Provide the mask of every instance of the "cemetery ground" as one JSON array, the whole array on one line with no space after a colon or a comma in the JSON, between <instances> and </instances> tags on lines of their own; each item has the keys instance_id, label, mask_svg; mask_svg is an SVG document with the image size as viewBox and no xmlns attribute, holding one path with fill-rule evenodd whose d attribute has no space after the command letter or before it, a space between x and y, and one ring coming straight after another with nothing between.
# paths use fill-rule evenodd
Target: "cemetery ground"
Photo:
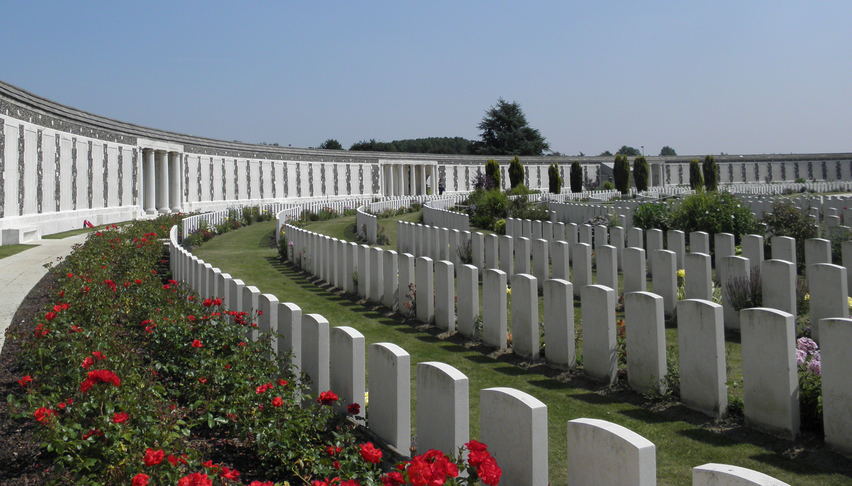
<instances>
[{"instance_id":1,"label":"cemetery ground","mask_svg":"<svg viewBox=\"0 0 852 486\"><path fill-rule=\"evenodd\" d=\"M345 294L281 261L274 244L274 223L256 223L251 226L219 236L192 252L200 258L266 293L273 293L283 302L295 302L306 313L320 313L333 325L352 326L364 335L367 343L393 342L411 354L413 389L416 384L416 362L441 361L456 368L470 378L470 412L471 438L477 438L479 433L479 389L496 386L512 387L532 395L548 405L550 481L554 484L566 484L565 463L567 458L565 427L568 420L583 417L603 419L623 425L653 442L657 449L657 471L659 484L691 484L691 468L709 462L732 464L760 471L792 484L852 484L852 461L825 450L820 435L805 431L797 441L782 440L743 427L741 417L715 421L671 401L647 397L630 390L623 376L616 385L608 387L587 380L580 371L562 371L549 367L542 361L530 362L514 356L510 351L501 353L454 333L444 333L433 327L393 313L381 306L363 303L353 296ZM344 232L352 223L343 218L310 225L310 229L338 238L353 239ZM729 375L740 376L738 360L729 358ZM668 328L667 341L677 343L676 329ZM731 358L738 354L739 345L731 342ZM412 393L412 417L416 415L416 393ZM389 229L396 226L391 219L379 222ZM411 221L418 216L410 214L398 217ZM575 316L575 327L580 328L580 315ZM579 302L575 300L575 311L579 311Z\"/></svg>"}]
</instances>

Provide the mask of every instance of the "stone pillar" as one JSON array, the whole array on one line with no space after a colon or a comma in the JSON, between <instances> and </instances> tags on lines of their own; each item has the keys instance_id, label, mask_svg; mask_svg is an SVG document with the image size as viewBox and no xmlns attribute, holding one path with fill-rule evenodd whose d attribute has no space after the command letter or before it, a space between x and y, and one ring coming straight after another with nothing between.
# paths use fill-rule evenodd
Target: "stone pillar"
<instances>
[{"instance_id":1,"label":"stone pillar","mask_svg":"<svg viewBox=\"0 0 852 486\"><path fill-rule=\"evenodd\" d=\"M615 315L615 290L599 285L588 285L581 288L581 311L583 327L583 354L584 372L591 379L609 384L615 383L617 376L616 334Z\"/></svg>"},{"instance_id":2,"label":"stone pillar","mask_svg":"<svg viewBox=\"0 0 852 486\"><path fill-rule=\"evenodd\" d=\"M653 443L625 427L603 420L588 418L569 420L567 427L567 448L568 452L567 475L573 484L591 486L619 485L656 486L656 451Z\"/></svg>"},{"instance_id":3,"label":"stone pillar","mask_svg":"<svg viewBox=\"0 0 852 486\"><path fill-rule=\"evenodd\" d=\"M369 361L370 391L373 400L370 406L369 429L399 451L408 450L411 436L410 369L410 355L400 347L392 343L377 343L369 345Z\"/></svg>"},{"instance_id":4,"label":"stone pillar","mask_svg":"<svg viewBox=\"0 0 852 486\"><path fill-rule=\"evenodd\" d=\"M796 302L796 266L791 262L773 259L761 261L761 279L762 307L780 310L793 315L797 315Z\"/></svg>"},{"instance_id":5,"label":"stone pillar","mask_svg":"<svg viewBox=\"0 0 852 486\"><path fill-rule=\"evenodd\" d=\"M847 455L852 455L852 418L848 404L852 402L852 386L850 386L849 377L852 372L852 362L848 358L849 351L848 346L852 339L852 319L829 318L820 321L820 330L823 340L820 350L825 442L829 447Z\"/></svg>"},{"instance_id":6,"label":"stone pillar","mask_svg":"<svg viewBox=\"0 0 852 486\"><path fill-rule=\"evenodd\" d=\"M144 207L146 214L152 215L157 213L156 196L156 174L155 151L152 149L144 149L143 154L144 162L143 166L144 178L143 186L144 194Z\"/></svg>"},{"instance_id":7,"label":"stone pillar","mask_svg":"<svg viewBox=\"0 0 852 486\"><path fill-rule=\"evenodd\" d=\"M500 349L506 349L507 345L507 275L502 271L495 269L488 269L483 272L483 299L489 303L483 307L483 339L486 345Z\"/></svg>"},{"instance_id":8,"label":"stone pillar","mask_svg":"<svg viewBox=\"0 0 852 486\"><path fill-rule=\"evenodd\" d=\"M684 267L685 275L684 279L686 299L699 299L708 301L712 300L712 278L711 258L709 255L701 253L689 253L685 255L685 263Z\"/></svg>"},{"instance_id":9,"label":"stone pillar","mask_svg":"<svg viewBox=\"0 0 852 486\"><path fill-rule=\"evenodd\" d=\"M458 288L457 292L458 298L458 331L469 338L474 340L479 339L479 332L476 326L476 322L477 318L480 314L479 303L479 298L478 269L472 265L462 265L457 268Z\"/></svg>"},{"instance_id":10,"label":"stone pillar","mask_svg":"<svg viewBox=\"0 0 852 486\"><path fill-rule=\"evenodd\" d=\"M645 264L645 253L644 249L632 247L629 247L624 249L623 290L624 293L640 291L647 291L647 281Z\"/></svg>"},{"instance_id":11,"label":"stone pillar","mask_svg":"<svg viewBox=\"0 0 852 486\"><path fill-rule=\"evenodd\" d=\"M573 286L574 296L579 297L584 287L592 284L591 257L591 245L584 243L576 243L572 249L571 253L573 256Z\"/></svg>"},{"instance_id":12,"label":"stone pillar","mask_svg":"<svg viewBox=\"0 0 852 486\"><path fill-rule=\"evenodd\" d=\"M575 334L572 284L566 279L552 279L546 281L544 285L544 305L546 357L548 362L562 369L573 369L576 364L575 349Z\"/></svg>"},{"instance_id":13,"label":"stone pillar","mask_svg":"<svg viewBox=\"0 0 852 486\"><path fill-rule=\"evenodd\" d=\"M723 310L720 305L708 301L687 299L680 302L678 308L678 335L681 401L687 407L717 418L726 416L727 398L725 350Z\"/></svg>"},{"instance_id":14,"label":"stone pillar","mask_svg":"<svg viewBox=\"0 0 852 486\"><path fill-rule=\"evenodd\" d=\"M502 472L501 483L507 484L548 486L548 426L546 405L532 396L518 390L507 388L487 388L480 391L480 430L481 440L489 446L489 452L498 460Z\"/></svg>"},{"instance_id":15,"label":"stone pillar","mask_svg":"<svg viewBox=\"0 0 852 486\"><path fill-rule=\"evenodd\" d=\"M399 312L405 316L411 316L412 312L411 309L414 304L415 274L415 259L413 255L408 253L399 254L398 268L399 272L398 277L398 292Z\"/></svg>"},{"instance_id":16,"label":"stone pillar","mask_svg":"<svg viewBox=\"0 0 852 486\"><path fill-rule=\"evenodd\" d=\"M416 171L417 165L407 165L408 169L409 181L409 185L408 194L411 196L415 196L419 194L417 190L417 175Z\"/></svg>"},{"instance_id":17,"label":"stone pillar","mask_svg":"<svg viewBox=\"0 0 852 486\"><path fill-rule=\"evenodd\" d=\"M416 260L415 274L416 282L416 297L415 301L416 317L419 321L431 324L434 319L434 294L433 271L433 259L426 257L418 257Z\"/></svg>"},{"instance_id":18,"label":"stone pillar","mask_svg":"<svg viewBox=\"0 0 852 486\"><path fill-rule=\"evenodd\" d=\"M361 417L366 415L365 393L366 371L366 344L365 337L354 328L346 326L339 326L330 329L329 341L330 373L330 389L338 393L342 399L333 405L339 413L346 413L348 404L358 404L362 410Z\"/></svg>"},{"instance_id":19,"label":"stone pillar","mask_svg":"<svg viewBox=\"0 0 852 486\"><path fill-rule=\"evenodd\" d=\"M542 289L545 280L549 279L549 255L548 253L549 245L547 241L543 239L538 239L533 242L533 251L534 273L535 277L538 281L538 288Z\"/></svg>"},{"instance_id":20,"label":"stone pillar","mask_svg":"<svg viewBox=\"0 0 852 486\"><path fill-rule=\"evenodd\" d=\"M615 247L610 245L601 245L596 249L597 284L611 288L618 293L617 251Z\"/></svg>"},{"instance_id":21,"label":"stone pillar","mask_svg":"<svg viewBox=\"0 0 852 486\"><path fill-rule=\"evenodd\" d=\"M537 279L530 275L518 274L511 277L513 295L511 304L512 318L513 352L521 357L538 360L540 349L539 339Z\"/></svg>"},{"instance_id":22,"label":"stone pillar","mask_svg":"<svg viewBox=\"0 0 852 486\"><path fill-rule=\"evenodd\" d=\"M796 358L796 349L795 316L775 309L754 308L741 310L742 371L743 375L745 425L750 427L790 439L795 439L799 433L800 419L798 376Z\"/></svg>"},{"instance_id":23,"label":"stone pillar","mask_svg":"<svg viewBox=\"0 0 852 486\"><path fill-rule=\"evenodd\" d=\"M170 182L170 194L169 198L171 206L171 211L175 213L182 211L182 196L181 185L183 178L181 177L182 171L182 158L180 153L174 152L169 152Z\"/></svg>"},{"instance_id":24,"label":"stone pillar","mask_svg":"<svg viewBox=\"0 0 852 486\"><path fill-rule=\"evenodd\" d=\"M422 453L431 449L439 450L445 454L453 456L469 440L469 379L455 368L447 364L436 362L422 362L417 364L417 451Z\"/></svg>"},{"instance_id":25,"label":"stone pillar","mask_svg":"<svg viewBox=\"0 0 852 486\"><path fill-rule=\"evenodd\" d=\"M419 172L419 187L420 191L419 194L423 195L427 195L426 176L426 166L422 165L418 166Z\"/></svg>"},{"instance_id":26,"label":"stone pillar","mask_svg":"<svg viewBox=\"0 0 852 486\"><path fill-rule=\"evenodd\" d=\"M445 260L441 260L434 263L435 297L435 325L440 329L451 331L455 331L455 300L454 269L451 262Z\"/></svg>"},{"instance_id":27,"label":"stone pillar","mask_svg":"<svg viewBox=\"0 0 852 486\"><path fill-rule=\"evenodd\" d=\"M663 304L663 298L659 295L647 292L632 292L624 294L625 314L625 334L626 347L629 351L627 355L628 383L635 390L641 392L653 389L661 393L665 391L665 386L662 380L667 371L666 362L666 349Z\"/></svg>"},{"instance_id":28,"label":"stone pillar","mask_svg":"<svg viewBox=\"0 0 852 486\"><path fill-rule=\"evenodd\" d=\"M510 275L514 275L514 252L513 237L511 236L505 235L499 237L499 269Z\"/></svg>"},{"instance_id":29,"label":"stone pillar","mask_svg":"<svg viewBox=\"0 0 852 486\"><path fill-rule=\"evenodd\" d=\"M157 205L156 203L157 211L161 214L165 214L170 212L169 197L169 181L168 158L168 153L163 151L156 151L156 162L157 168L156 172L157 178Z\"/></svg>"},{"instance_id":30,"label":"stone pillar","mask_svg":"<svg viewBox=\"0 0 852 486\"><path fill-rule=\"evenodd\" d=\"M807 269L810 300L810 320L812 337L817 343L822 344L819 332L819 323L822 318L849 318L847 279L847 268L831 264L809 264Z\"/></svg>"},{"instance_id":31,"label":"stone pillar","mask_svg":"<svg viewBox=\"0 0 852 486\"><path fill-rule=\"evenodd\" d=\"M302 369L311 379L309 387L309 394L316 395L330 389L330 333L328 321L322 316L318 314L308 314L303 316L302 339Z\"/></svg>"}]
</instances>

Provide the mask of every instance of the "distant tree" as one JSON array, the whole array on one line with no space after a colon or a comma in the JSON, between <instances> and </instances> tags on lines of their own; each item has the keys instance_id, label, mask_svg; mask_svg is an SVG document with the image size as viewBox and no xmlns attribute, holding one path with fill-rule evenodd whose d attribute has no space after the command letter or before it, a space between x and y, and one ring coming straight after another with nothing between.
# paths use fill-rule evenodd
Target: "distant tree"
<instances>
[{"instance_id":1,"label":"distant tree","mask_svg":"<svg viewBox=\"0 0 852 486\"><path fill-rule=\"evenodd\" d=\"M633 173L636 189L641 192L647 190L649 185L649 166L645 157L643 156L639 156L634 159L633 168Z\"/></svg>"},{"instance_id":2,"label":"distant tree","mask_svg":"<svg viewBox=\"0 0 852 486\"><path fill-rule=\"evenodd\" d=\"M602 157L604 156L606 156L610 157L614 155L609 151L607 150L598 155Z\"/></svg>"},{"instance_id":3,"label":"distant tree","mask_svg":"<svg viewBox=\"0 0 852 486\"><path fill-rule=\"evenodd\" d=\"M704 187L704 180L702 176L702 169L701 162L697 159L691 159L689 167L689 177L690 185L691 189L696 190Z\"/></svg>"},{"instance_id":4,"label":"distant tree","mask_svg":"<svg viewBox=\"0 0 852 486\"><path fill-rule=\"evenodd\" d=\"M510 180L510 187L513 188L523 183L524 177L524 169L519 159L516 155L510 162L508 171Z\"/></svg>"},{"instance_id":5,"label":"distant tree","mask_svg":"<svg viewBox=\"0 0 852 486\"><path fill-rule=\"evenodd\" d=\"M559 173L558 165L554 163L549 166L548 171L549 185L549 189L551 193L557 194L561 193L561 190L563 183L562 179Z\"/></svg>"},{"instance_id":6,"label":"distant tree","mask_svg":"<svg viewBox=\"0 0 852 486\"><path fill-rule=\"evenodd\" d=\"M389 142L381 142L374 139L367 141L361 141L354 144L350 147L349 151L368 151L391 152L422 153L445 154L457 154L466 155L471 153L473 142L461 137L430 137L432 138L410 139L406 139Z\"/></svg>"},{"instance_id":7,"label":"distant tree","mask_svg":"<svg viewBox=\"0 0 852 486\"><path fill-rule=\"evenodd\" d=\"M343 146L335 139L328 139L321 144L317 148L321 149L334 150L343 150Z\"/></svg>"},{"instance_id":8,"label":"distant tree","mask_svg":"<svg viewBox=\"0 0 852 486\"><path fill-rule=\"evenodd\" d=\"M499 169L499 165L494 159L490 159L486 161L485 168L485 172L486 176L490 177L494 182L495 187L501 188L501 178Z\"/></svg>"},{"instance_id":9,"label":"distant tree","mask_svg":"<svg viewBox=\"0 0 852 486\"><path fill-rule=\"evenodd\" d=\"M711 155L706 155L702 165L702 169L705 189L708 191L715 191L717 187L717 166L714 157Z\"/></svg>"},{"instance_id":10,"label":"distant tree","mask_svg":"<svg viewBox=\"0 0 852 486\"><path fill-rule=\"evenodd\" d=\"M624 145L615 153L618 154L628 156L638 156L642 155L641 151L633 147L628 146Z\"/></svg>"},{"instance_id":11,"label":"distant tree","mask_svg":"<svg viewBox=\"0 0 852 486\"><path fill-rule=\"evenodd\" d=\"M677 156L677 155L676 151L672 148L668 146L665 146L661 149L660 156Z\"/></svg>"},{"instance_id":12,"label":"distant tree","mask_svg":"<svg viewBox=\"0 0 852 486\"><path fill-rule=\"evenodd\" d=\"M629 189L630 171L629 162L626 155L617 154L615 157L613 169L613 179L615 188L623 194L627 194Z\"/></svg>"},{"instance_id":13,"label":"distant tree","mask_svg":"<svg viewBox=\"0 0 852 486\"><path fill-rule=\"evenodd\" d=\"M576 162L572 162L570 170L570 188L573 193L582 192L583 188L583 174L582 169L579 162L574 161Z\"/></svg>"},{"instance_id":14,"label":"distant tree","mask_svg":"<svg viewBox=\"0 0 852 486\"><path fill-rule=\"evenodd\" d=\"M549 145L539 131L530 127L520 106L517 102L508 103L503 98L499 98L496 105L489 109L477 127L481 132L481 140L474 143L473 149L476 154L485 155L531 155L540 156L545 152L549 151Z\"/></svg>"}]
</instances>

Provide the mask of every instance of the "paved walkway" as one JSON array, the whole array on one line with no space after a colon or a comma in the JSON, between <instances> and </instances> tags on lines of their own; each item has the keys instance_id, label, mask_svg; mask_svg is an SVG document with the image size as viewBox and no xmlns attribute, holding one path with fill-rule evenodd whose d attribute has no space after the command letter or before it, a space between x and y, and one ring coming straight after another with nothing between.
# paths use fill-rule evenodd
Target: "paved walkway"
<instances>
[{"instance_id":1,"label":"paved walkway","mask_svg":"<svg viewBox=\"0 0 852 486\"><path fill-rule=\"evenodd\" d=\"M4 345L6 332L18 308L31 290L47 272L44 264L50 262L56 263L70 253L73 245L84 242L87 235L84 234L57 240L45 239L35 242L38 246L8 257L0 259L0 351Z\"/></svg>"}]
</instances>

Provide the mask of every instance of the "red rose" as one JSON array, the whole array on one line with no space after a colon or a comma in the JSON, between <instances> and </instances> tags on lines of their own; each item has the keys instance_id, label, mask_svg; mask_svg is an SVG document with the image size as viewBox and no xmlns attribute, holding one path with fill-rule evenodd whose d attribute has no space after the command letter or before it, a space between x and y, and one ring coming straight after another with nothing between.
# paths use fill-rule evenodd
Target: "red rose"
<instances>
[{"instance_id":1,"label":"red rose","mask_svg":"<svg viewBox=\"0 0 852 486\"><path fill-rule=\"evenodd\" d=\"M379 463L381 459L382 455L382 451L380 449L376 449L371 442L361 445L360 450L362 458L366 461L372 463Z\"/></svg>"},{"instance_id":2,"label":"red rose","mask_svg":"<svg viewBox=\"0 0 852 486\"><path fill-rule=\"evenodd\" d=\"M495 459L490 455L477 469L477 475L479 476L483 483L489 486L496 486L500 481L502 475L502 471L498 466Z\"/></svg>"},{"instance_id":3,"label":"red rose","mask_svg":"<svg viewBox=\"0 0 852 486\"><path fill-rule=\"evenodd\" d=\"M212 482L206 474L200 473L194 473L180 479L178 482L178 486L212 486Z\"/></svg>"},{"instance_id":4,"label":"red rose","mask_svg":"<svg viewBox=\"0 0 852 486\"><path fill-rule=\"evenodd\" d=\"M278 383L281 386L285 386L289 383L286 380L280 379L279 378Z\"/></svg>"},{"instance_id":5,"label":"red rose","mask_svg":"<svg viewBox=\"0 0 852 486\"><path fill-rule=\"evenodd\" d=\"M192 342L192 347L199 348L203 347L203 345L201 342L201 341L197 339Z\"/></svg>"},{"instance_id":6,"label":"red rose","mask_svg":"<svg viewBox=\"0 0 852 486\"><path fill-rule=\"evenodd\" d=\"M272 401L272 405L276 407L280 407L283 405L283 401L281 397L280 396L276 396Z\"/></svg>"},{"instance_id":7,"label":"red rose","mask_svg":"<svg viewBox=\"0 0 852 486\"><path fill-rule=\"evenodd\" d=\"M386 474L381 478L383 486L401 486L406 484L404 477L401 473L397 471L393 471Z\"/></svg>"},{"instance_id":8,"label":"red rose","mask_svg":"<svg viewBox=\"0 0 852 486\"><path fill-rule=\"evenodd\" d=\"M151 448L147 448L144 459L145 466L149 466L157 465L161 463L165 457L165 452L161 449L156 451Z\"/></svg>"},{"instance_id":9,"label":"red rose","mask_svg":"<svg viewBox=\"0 0 852 486\"><path fill-rule=\"evenodd\" d=\"M132 486L147 486L148 484L149 476L142 473L138 473L132 480Z\"/></svg>"},{"instance_id":10,"label":"red rose","mask_svg":"<svg viewBox=\"0 0 852 486\"><path fill-rule=\"evenodd\" d=\"M97 370L88 372L88 378L81 384L80 391L87 392L94 384L102 382L105 383L110 383L117 387L120 387L120 379L112 372L108 370Z\"/></svg>"},{"instance_id":11,"label":"red rose","mask_svg":"<svg viewBox=\"0 0 852 486\"><path fill-rule=\"evenodd\" d=\"M331 405L340 398L333 392L329 390L330 391L321 392L318 398L318 402L324 405Z\"/></svg>"},{"instance_id":12,"label":"red rose","mask_svg":"<svg viewBox=\"0 0 852 486\"><path fill-rule=\"evenodd\" d=\"M106 359L102 352L98 351L93 351L92 354L92 356L96 358L99 361Z\"/></svg>"},{"instance_id":13,"label":"red rose","mask_svg":"<svg viewBox=\"0 0 852 486\"><path fill-rule=\"evenodd\" d=\"M87 370L94 364L94 359L91 357L86 357L83 361L81 365L81 367Z\"/></svg>"},{"instance_id":14,"label":"red rose","mask_svg":"<svg viewBox=\"0 0 852 486\"><path fill-rule=\"evenodd\" d=\"M219 476L223 477L223 478L232 480L236 480L240 474L239 472L233 469L229 469L228 467L223 467L221 473L220 471Z\"/></svg>"},{"instance_id":15,"label":"red rose","mask_svg":"<svg viewBox=\"0 0 852 486\"><path fill-rule=\"evenodd\" d=\"M27 376L22 377L18 382L21 388L26 388L27 384L35 380L29 375L25 375Z\"/></svg>"},{"instance_id":16,"label":"red rose","mask_svg":"<svg viewBox=\"0 0 852 486\"><path fill-rule=\"evenodd\" d=\"M203 305L206 307L211 307L213 304L213 300L209 298L208 298L203 301Z\"/></svg>"},{"instance_id":17,"label":"red rose","mask_svg":"<svg viewBox=\"0 0 852 486\"><path fill-rule=\"evenodd\" d=\"M123 423L127 421L130 415L124 412L116 412L114 415L113 420L112 418L113 423L119 424Z\"/></svg>"},{"instance_id":18,"label":"red rose","mask_svg":"<svg viewBox=\"0 0 852 486\"><path fill-rule=\"evenodd\" d=\"M350 414L354 415L358 415L360 412L360 405L357 403L353 403L348 405L347 410Z\"/></svg>"},{"instance_id":19,"label":"red rose","mask_svg":"<svg viewBox=\"0 0 852 486\"><path fill-rule=\"evenodd\" d=\"M45 407L41 407L34 412L34 416L37 421L41 423L46 424L50 422L51 417L56 415L56 412L53 410Z\"/></svg>"}]
</instances>

